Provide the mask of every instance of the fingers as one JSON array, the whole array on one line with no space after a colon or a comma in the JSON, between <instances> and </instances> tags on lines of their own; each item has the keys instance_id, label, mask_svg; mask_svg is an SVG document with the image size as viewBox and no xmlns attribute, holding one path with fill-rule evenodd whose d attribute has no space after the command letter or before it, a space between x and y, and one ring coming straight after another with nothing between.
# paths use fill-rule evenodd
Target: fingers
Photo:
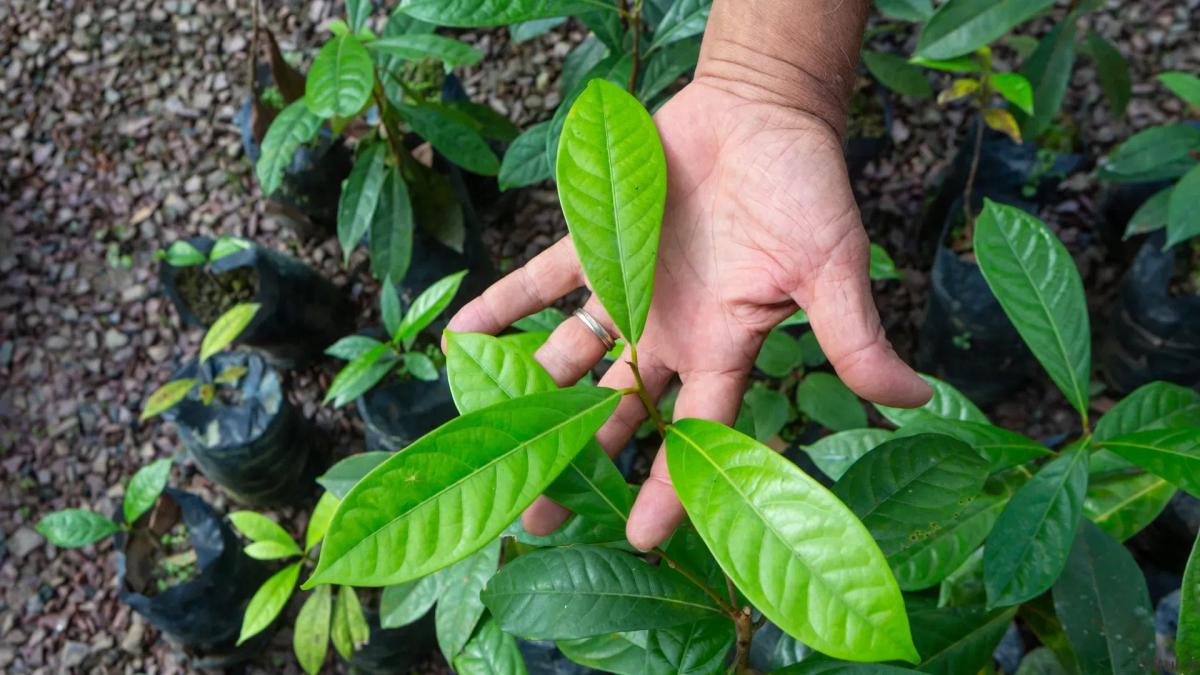
<instances>
[{"instance_id":1,"label":"fingers","mask_svg":"<svg viewBox=\"0 0 1200 675\"><path fill-rule=\"evenodd\" d=\"M606 352L603 341L577 317L571 316L558 325L547 340L533 356L549 373L559 387L573 385L589 370L597 364ZM612 336L618 335L615 326L594 294L582 307Z\"/></svg>"},{"instance_id":2,"label":"fingers","mask_svg":"<svg viewBox=\"0 0 1200 675\"><path fill-rule=\"evenodd\" d=\"M928 401L932 393L930 388L895 352L886 338L870 290L868 274L869 250L864 236L862 241L847 245L851 250L840 257L834 255L811 285L811 300L806 308L811 326L824 352L840 378L851 390L866 399L885 405L901 407L917 407Z\"/></svg>"},{"instance_id":3,"label":"fingers","mask_svg":"<svg viewBox=\"0 0 1200 675\"><path fill-rule=\"evenodd\" d=\"M504 277L490 287L482 294L461 308L449 322L448 329L452 331L496 334L517 320L545 308L564 295L584 284L584 277L569 236L563 238L531 260L527 264Z\"/></svg>"},{"instance_id":4,"label":"fingers","mask_svg":"<svg viewBox=\"0 0 1200 675\"><path fill-rule=\"evenodd\" d=\"M626 533L630 544L641 550L649 550L660 544L670 536L684 517L684 510L676 494L668 471L665 448L660 448L649 477L642 487L632 509ZM745 381L745 373L712 372L693 374L685 379L675 406L675 419L692 418L704 418L731 425L735 419L741 402Z\"/></svg>"}]
</instances>

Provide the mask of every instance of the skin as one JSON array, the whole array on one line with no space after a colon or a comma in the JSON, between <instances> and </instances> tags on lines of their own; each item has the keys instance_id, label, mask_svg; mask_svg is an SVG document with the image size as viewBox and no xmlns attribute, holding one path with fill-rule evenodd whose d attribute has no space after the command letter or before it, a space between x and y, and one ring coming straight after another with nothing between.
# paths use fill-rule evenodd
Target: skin
<instances>
[{"instance_id":1,"label":"skin","mask_svg":"<svg viewBox=\"0 0 1200 675\"><path fill-rule=\"evenodd\" d=\"M803 306L822 349L844 383L865 399L892 406L915 407L929 400L931 389L893 351L882 330L868 281L869 247L845 168L842 137L867 2L846 0L836 7L816 0L715 0L695 78L655 115L668 164L668 191L653 298L645 333L638 346L640 370L649 393L656 401L676 374L682 382L674 418L698 417L733 424L754 360L769 330ZM450 321L450 330L496 333L587 283L568 236L464 306ZM626 534L631 544L646 551L665 540L684 517L661 448L631 512ZM560 325L535 356L561 386L574 383L603 357L603 344L576 318ZM623 448L647 413L636 396L626 396L596 438L611 457ZM554 531L569 513L543 496L522 517L527 532L540 535ZM611 367L599 384L620 389L635 385L629 367ZM619 334L595 297L584 308L615 336Z\"/></svg>"}]
</instances>

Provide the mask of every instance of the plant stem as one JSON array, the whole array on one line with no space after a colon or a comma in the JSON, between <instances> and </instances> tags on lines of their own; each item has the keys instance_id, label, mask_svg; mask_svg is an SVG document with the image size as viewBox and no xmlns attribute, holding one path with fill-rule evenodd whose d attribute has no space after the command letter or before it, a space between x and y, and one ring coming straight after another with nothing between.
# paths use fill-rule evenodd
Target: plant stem
<instances>
[{"instance_id":1,"label":"plant stem","mask_svg":"<svg viewBox=\"0 0 1200 675\"><path fill-rule=\"evenodd\" d=\"M756 628L752 620L748 606L743 611L737 612L734 618L736 632L735 655L734 664L735 672L740 674L753 672L750 667L749 661L751 644Z\"/></svg>"},{"instance_id":2,"label":"plant stem","mask_svg":"<svg viewBox=\"0 0 1200 675\"><path fill-rule=\"evenodd\" d=\"M668 564L668 566L678 572L693 584L699 588L711 598L723 612L733 617L740 612L735 607L727 603L712 589L706 584L694 573L681 565L673 559L661 548L656 548L651 551Z\"/></svg>"},{"instance_id":3,"label":"plant stem","mask_svg":"<svg viewBox=\"0 0 1200 675\"><path fill-rule=\"evenodd\" d=\"M974 216L972 206L972 195L981 154L984 124L982 113L977 121L977 127L974 142L972 158L968 175L965 184L963 198L964 222L964 236L968 242L972 241L973 235Z\"/></svg>"},{"instance_id":4,"label":"plant stem","mask_svg":"<svg viewBox=\"0 0 1200 675\"><path fill-rule=\"evenodd\" d=\"M632 58L631 71L628 86L629 93L636 96L636 85L639 68L640 54L641 14L642 12L643 0L633 0L633 5L629 17L630 28L633 34L632 41L632 49L631 54Z\"/></svg>"},{"instance_id":5,"label":"plant stem","mask_svg":"<svg viewBox=\"0 0 1200 675\"><path fill-rule=\"evenodd\" d=\"M372 95L379 110L380 118L386 132L387 142L398 167L404 168L410 159L410 157L402 145L400 132L394 118L394 111L384 93L377 77Z\"/></svg>"},{"instance_id":6,"label":"plant stem","mask_svg":"<svg viewBox=\"0 0 1200 675\"><path fill-rule=\"evenodd\" d=\"M659 410L651 398L643 382L638 365L636 346L631 341L630 346L630 357L629 364L635 380L637 394L648 414L653 421L661 436L665 439L666 433L666 424Z\"/></svg>"},{"instance_id":7,"label":"plant stem","mask_svg":"<svg viewBox=\"0 0 1200 675\"><path fill-rule=\"evenodd\" d=\"M736 606L737 604L737 598L734 586L731 579L728 575L724 575L724 578L729 599L731 605Z\"/></svg>"}]
</instances>

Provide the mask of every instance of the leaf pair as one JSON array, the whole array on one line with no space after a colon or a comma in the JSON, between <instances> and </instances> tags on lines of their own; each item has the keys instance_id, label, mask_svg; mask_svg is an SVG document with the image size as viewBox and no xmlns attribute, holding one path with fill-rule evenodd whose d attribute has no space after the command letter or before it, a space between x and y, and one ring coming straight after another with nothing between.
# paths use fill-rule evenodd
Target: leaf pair
<instances>
[{"instance_id":1,"label":"leaf pair","mask_svg":"<svg viewBox=\"0 0 1200 675\"><path fill-rule=\"evenodd\" d=\"M91 544L122 529L120 525L111 519L89 510L77 509L67 509L49 514L38 521L34 529L54 545L65 548L77 548ZM122 505L122 515L125 527L132 527L140 517L154 506L169 480L173 459L165 458L153 462L139 469L130 480L126 487Z\"/></svg>"}]
</instances>

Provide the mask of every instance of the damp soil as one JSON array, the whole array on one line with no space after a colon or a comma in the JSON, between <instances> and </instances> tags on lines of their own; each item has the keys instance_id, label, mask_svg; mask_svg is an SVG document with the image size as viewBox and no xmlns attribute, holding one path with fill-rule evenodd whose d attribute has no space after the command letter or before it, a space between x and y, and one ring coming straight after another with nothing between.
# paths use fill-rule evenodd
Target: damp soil
<instances>
[{"instance_id":1,"label":"damp soil","mask_svg":"<svg viewBox=\"0 0 1200 675\"><path fill-rule=\"evenodd\" d=\"M159 499L155 506L135 523L126 552L127 564L126 582L131 590L152 597L194 578L198 572L196 552L192 546L188 529L175 502L164 496Z\"/></svg>"},{"instance_id":2,"label":"damp soil","mask_svg":"<svg viewBox=\"0 0 1200 675\"><path fill-rule=\"evenodd\" d=\"M259 281L257 270L249 268L238 268L227 272L216 274L200 265L183 269L178 273L177 286L178 292L198 319L207 324L211 324L227 310L240 303L252 301L258 295Z\"/></svg>"}]
</instances>

